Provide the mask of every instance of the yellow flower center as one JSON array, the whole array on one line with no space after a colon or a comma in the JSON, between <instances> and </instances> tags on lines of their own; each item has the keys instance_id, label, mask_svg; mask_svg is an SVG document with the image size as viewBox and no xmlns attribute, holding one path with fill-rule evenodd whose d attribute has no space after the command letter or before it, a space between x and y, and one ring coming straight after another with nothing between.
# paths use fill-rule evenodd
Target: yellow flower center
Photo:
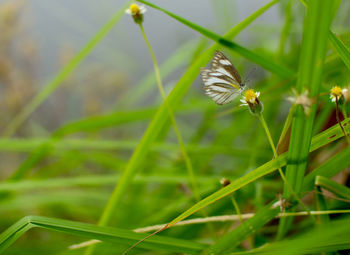
<instances>
[{"instance_id":1,"label":"yellow flower center","mask_svg":"<svg viewBox=\"0 0 350 255\"><path fill-rule=\"evenodd\" d=\"M248 102L254 103L257 97L257 96L253 89L250 89L246 91L245 94L245 101Z\"/></svg>"},{"instance_id":2,"label":"yellow flower center","mask_svg":"<svg viewBox=\"0 0 350 255\"><path fill-rule=\"evenodd\" d=\"M131 4L129 8L132 14L134 15L140 13L140 9L138 5L136 4Z\"/></svg>"},{"instance_id":3,"label":"yellow flower center","mask_svg":"<svg viewBox=\"0 0 350 255\"><path fill-rule=\"evenodd\" d=\"M336 86L331 89L331 94L336 97L341 97L342 95L342 89L338 86Z\"/></svg>"}]
</instances>

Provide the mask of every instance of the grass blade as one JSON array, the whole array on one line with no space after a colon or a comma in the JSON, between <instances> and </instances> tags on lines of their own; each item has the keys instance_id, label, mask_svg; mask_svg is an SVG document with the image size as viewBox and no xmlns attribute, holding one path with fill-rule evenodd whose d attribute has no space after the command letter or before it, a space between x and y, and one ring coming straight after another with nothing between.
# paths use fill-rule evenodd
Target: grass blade
<instances>
[{"instance_id":1,"label":"grass blade","mask_svg":"<svg viewBox=\"0 0 350 255\"><path fill-rule=\"evenodd\" d=\"M350 200L350 190L349 188L334 181L328 178L321 176L317 176L315 181L315 185L319 186L343 198Z\"/></svg>"},{"instance_id":2,"label":"grass blade","mask_svg":"<svg viewBox=\"0 0 350 255\"><path fill-rule=\"evenodd\" d=\"M280 207L271 208L272 203L270 203L257 212L253 217L245 221L239 226L219 240L213 246L209 247L205 254L227 254L227 252L234 250L243 240L259 229L273 219L278 215L280 211Z\"/></svg>"},{"instance_id":3,"label":"grass blade","mask_svg":"<svg viewBox=\"0 0 350 255\"><path fill-rule=\"evenodd\" d=\"M331 31L329 31L329 39L331 43L335 49L339 56L350 71L350 53L348 49L344 43Z\"/></svg>"},{"instance_id":4,"label":"grass blade","mask_svg":"<svg viewBox=\"0 0 350 255\"><path fill-rule=\"evenodd\" d=\"M343 150L339 152L307 175L304 180L303 185L302 191L309 191L313 189L315 182L315 178L320 175L329 178L335 175L346 168L349 164L350 152L350 147L348 147Z\"/></svg>"},{"instance_id":5,"label":"grass blade","mask_svg":"<svg viewBox=\"0 0 350 255\"><path fill-rule=\"evenodd\" d=\"M215 41L223 46L227 47L228 49L232 50L246 58L251 61L259 65L268 70L285 78L290 78L295 75L294 71L280 65L278 65L268 59L261 56L251 51L236 43L230 41L224 37L222 37L219 35L181 17L171 12L149 2L144 0L139 0L137 1L159 10L189 27L194 30ZM278 0L272 2L277 4Z\"/></svg>"},{"instance_id":6,"label":"grass blade","mask_svg":"<svg viewBox=\"0 0 350 255\"><path fill-rule=\"evenodd\" d=\"M350 232L350 228L348 227L350 223L350 219L345 219L343 220L337 220L329 223L321 228L316 227L312 230L305 234L294 239L279 242L271 243L260 248L245 252L232 253L232 255L255 254L267 254L271 255L276 254L276 255L281 254L281 250L285 254L291 255L306 254L316 254L324 252L334 251L341 250L345 250L350 248L350 242L349 238Z\"/></svg>"},{"instance_id":7,"label":"grass blade","mask_svg":"<svg viewBox=\"0 0 350 255\"><path fill-rule=\"evenodd\" d=\"M322 1L322 3L316 0L310 0L308 4L307 12L303 34L303 38L299 68L299 75L297 79L296 89L300 95L306 91L308 91L311 98L317 97L321 83L323 68L323 64L326 50L328 33L331 22L333 7L333 1ZM313 124L316 112L317 104L313 103L310 114L306 115L301 105L297 105L292 124L291 135L288 156L288 163L286 171L286 176L289 183L297 193L301 190L308 157L312 134ZM279 239L287 232L293 218L289 218L280 220L278 235ZM284 189L284 196L288 197L291 195L287 186L285 184Z\"/></svg>"},{"instance_id":8,"label":"grass blade","mask_svg":"<svg viewBox=\"0 0 350 255\"><path fill-rule=\"evenodd\" d=\"M26 216L11 226L0 235L0 253L4 252L6 249L28 230L35 227L47 229L49 230L62 232L67 234L96 239L103 241L119 244L129 245L146 236L146 234L138 233L128 230L97 226L85 223L60 219L37 216ZM206 245L189 241L179 239L157 236L148 239L139 246L143 248L153 250L161 250L170 252L189 253L194 253L199 251L206 247Z\"/></svg>"}]
</instances>

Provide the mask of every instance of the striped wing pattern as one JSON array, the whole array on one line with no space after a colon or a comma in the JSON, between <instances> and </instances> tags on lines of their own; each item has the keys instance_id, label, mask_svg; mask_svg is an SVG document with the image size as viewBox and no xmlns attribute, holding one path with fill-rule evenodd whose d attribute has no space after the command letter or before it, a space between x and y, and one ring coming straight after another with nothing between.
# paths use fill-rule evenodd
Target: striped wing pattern
<instances>
[{"instance_id":1,"label":"striped wing pattern","mask_svg":"<svg viewBox=\"0 0 350 255\"><path fill-rule=\"evenodd\" d=\"M204 83L204 90L206 94L214 100L217 104L221 105L229 103L235 99L241 92L244 86L241 83L241 78L233 65L221 52L217 51L214 55L211 67L211 69L202 68L201 73L202 79Z\"/></svg>"},{"instance_id":2,"label":"striped wing pattern","mask_svg":"<svg viewBox=\"0 0 350 255\"><path fill-rule=\"evenodd\" d=\"M211 66L211 70L220 72L228 76L232 79L237 83L240 84L242 83L241 78L237 70L231 62L222 52L218 51L216 51L216 52L214 55Z\"/></svg>"},{"instance_id":3,"label":"striped wing pattern","mask_svg":"<svg viewBox=\"0 0 350 255\"><path fill-rule=\"evenodd\" d=\"M207 69L202 69L201 72L202 79L204 83L204 90L206 94L214 100L217 104L221 105L226 104L232 101L237 97L239 93L239 89L232 86L233 80L227 76L219 72L214 71Z\"/></svg>"}]
</instances>

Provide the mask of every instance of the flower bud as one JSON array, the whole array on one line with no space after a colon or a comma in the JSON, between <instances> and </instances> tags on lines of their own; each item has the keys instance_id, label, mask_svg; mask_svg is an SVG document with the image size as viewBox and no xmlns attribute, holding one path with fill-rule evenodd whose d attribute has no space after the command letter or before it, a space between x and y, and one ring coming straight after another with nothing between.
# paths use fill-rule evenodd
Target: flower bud
<instances>
[{"instance_id":1,"label":"flower bud","mask_svg":"<svg viewBox=\"0 0 350 255\"><path fill-rule=\"evenodd\" d=\"M140 6L136 4L131 4L129 8L126 11L126 13L132 16L135 22L135 23L140 24L143 22L143 15L146 11L146 8L144 6Z\"/></svg>"},{"instance_id":2,"label":"flower bud","mask_svg":"<svg viewBox=\"0 0 350 255\"><path fill-rule=\"evenodd\" d=\"M336 86L331 89L330 96L331 101L334 102L338 101L339 105L342 105L344 103L345 99L345 94L347 94L347 89L342 89L338 86Z\"/></svg>"}]
</instances>

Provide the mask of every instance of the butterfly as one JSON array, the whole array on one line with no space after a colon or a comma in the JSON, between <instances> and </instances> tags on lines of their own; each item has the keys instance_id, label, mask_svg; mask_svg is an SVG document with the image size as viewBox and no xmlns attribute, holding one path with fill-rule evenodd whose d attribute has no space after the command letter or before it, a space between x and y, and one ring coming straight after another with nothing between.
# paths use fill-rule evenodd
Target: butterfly
<instances>
[{"instance_id":1,"label":"butterfly","mask_svg":"<svg viewBox=\"0 0 350 255\"><path fill-rule=\"evenodd\" d=\"M213 99L217 104L222 105L229 103L235 99L244 89L245 85L242 81L240 76L237 70L228 58L220 51L216 51L213 57L212 63L210 69L202 68L200 72L204 85L203 89L207 95Z\"/></svg>"}]
</instances>

